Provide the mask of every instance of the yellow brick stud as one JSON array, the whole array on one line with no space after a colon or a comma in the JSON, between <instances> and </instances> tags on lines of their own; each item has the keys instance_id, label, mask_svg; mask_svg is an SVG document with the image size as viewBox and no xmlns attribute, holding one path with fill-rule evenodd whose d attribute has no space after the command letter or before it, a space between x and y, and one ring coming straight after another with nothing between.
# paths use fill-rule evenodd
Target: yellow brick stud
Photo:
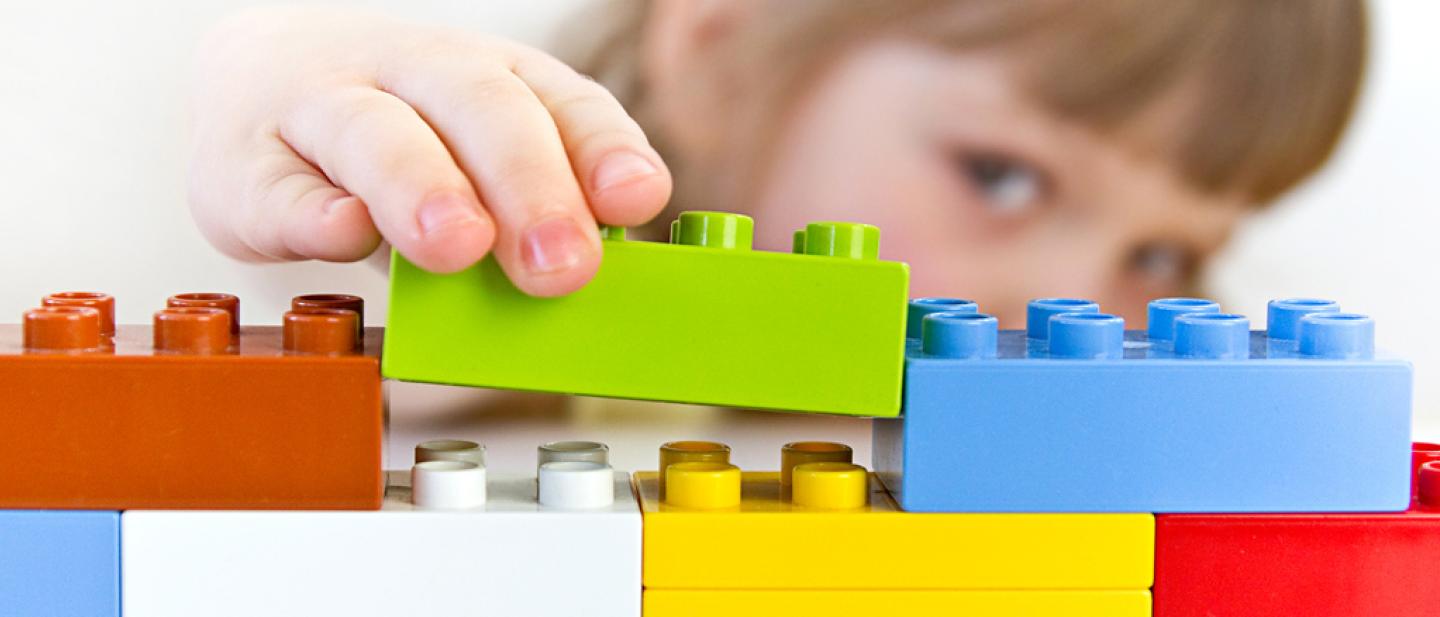
<instances>
[{"instance_id":1,"label":"yellow brick stud","mask_svg":"<svg viewBox=\"0 0 1440 617\"><path fill-rule=\"evenodd\" d=\"M671 464L685 462L700 462L729 464L731 451L728 445L722 443L707 441L676 441L663 444L660 448L658 475L658 481L660 496L664 498L666 482L666 471Z\"/></svg>"},{"instance_id":2,"label":"yellow brick stud","mask_svg":"<svg viewBox=\"0 0 1440 617\"><path fill-rule=\"evenodd\" d=\"M783 488L791 485L793 468L797 465L816 462L830 462L849 463L853 462L853 451L849 446L832 442L807 441L787 443L782 447L780 469L780 482Z\"/></svg>"},{"instance_id":3,"label":"yellow brick stud","mask_svg":"<svg viewBox=\"0 0 1440 617\"><path fill-rule=\"evenodd\" d=\"M858 509L867 505L868 489L868 476L864 467L849 463L827 462L815 462L798 465L793 469L792 503L797 506L811 509L840 510Z\"/></svg>"},{"instance_id":4,"label":"yellow brick stud","mask_svg":"<svg viewBox=\"0 0 1440 617\"><path fill-rule=\"evenodd\" d=\"M741 501L741 473L738 467L725 463L693 462L672 463L665 471L667 489L663 502L671 507L705 510L737 509Z\"/></svg>"}]
</instances>

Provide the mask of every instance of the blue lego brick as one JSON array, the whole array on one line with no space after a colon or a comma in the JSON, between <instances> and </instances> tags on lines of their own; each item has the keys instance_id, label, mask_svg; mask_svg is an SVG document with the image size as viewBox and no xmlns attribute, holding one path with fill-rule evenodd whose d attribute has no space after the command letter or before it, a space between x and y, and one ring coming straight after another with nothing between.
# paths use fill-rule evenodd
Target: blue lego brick
<instances>
[{"instance_id":1,"label":"blue lego brick","mask_svg":"<svg viewBox=\"0 0 1440 617\"><path fill-rule=\"evenodd\" d=\"M119 513L114 511L76 511L0 510L0 614L30 617L81 617L118 616L120 611Z\"/></svg>"},{"instance_id":2,"label":"blue lego brick","mask_svg":"<svg viewBox=\"0 0 1440 617\"><path fill-rule=\"evenodd\" d=\"M1364 317L1334 312L1312 317L1284 313L1285 302L1272 303L1270 333L1250 330L1244 317L1220 314L1213 304L1195 309L1213 313L1180 317L1152 309L1149 331L1124 331L1118 318L1098 314L1098 307L1075 305L1090 315L1034 313L1030 330L995 332L994 320L975 313L941 313L925 317L920 339L908 340L902 417L875 420L874 453L877 472L905 510L927 512L1237 512L1400 511L1408 507L1412 370L1407 361L1373 356L1373 323Z\"/></svg>"}]
</instances>

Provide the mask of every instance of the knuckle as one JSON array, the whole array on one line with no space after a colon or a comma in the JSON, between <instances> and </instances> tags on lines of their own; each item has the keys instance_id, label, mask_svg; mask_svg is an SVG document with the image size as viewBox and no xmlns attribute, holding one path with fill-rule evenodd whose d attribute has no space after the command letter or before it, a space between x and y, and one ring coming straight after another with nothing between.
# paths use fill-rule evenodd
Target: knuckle
<instances>
[{"instance_id":1,"label":"knuckle","mask_svg":"<svg viewBox=\"0 0 1440 617\"><path fill-rule=\"evenodd\" d=\"M497 108L514 104L536 102L535 96L528 86L512 73L500 72L495 74L480 76L473 79L456 89L455 98L451 103L452 109L468 112Z\"/></svg>"},{"instance_id":2,"label":"knuckle","mask_svg":"<svg viewBox=\"0 0 1440 617\"><path fill-rule=\"evenodd\" d=\"M278 154L269 154L258 157L253 175L254 181L250 183L244 201L252 207L244 209L253 211L266 207L274 207L294 200L294 188L296 181L312 174L310 170L300 165L291 157Z\"/></svg>"},{"instance_id":3,"label":"knuckle","mask_svg":"<svg viewBox=\"0 0 1440 617\"><path fill-rule=\"evenodd\" d=\"M544 52L536 49L516 44L508 48L512 60L511 67L514 73L522 77L541 76L582 77L579 73L567 64Z\"/></svg>"},{"instance_id":4,"label":"knuckle","mask_svg":"<svg viewBox=\"0 0 1440 617\"><path fill-rule=\"evenodd\" d=\"M643 135L635 131L619 128L608 128L593 131L579 136L570 144L570 150L578 155L600 157L612 151L624 148L628 148L643 151L648 151L652 149Z\"/></svg>"},{"instance_id":5,"label":"knuckle","mask_svg":"<svg viewBox=\"0 0 1440 617\"><path fill-rule=\"evenodd\" d=\"M552 99L548 105L552 112L556 115L590 111L606 114L615 113L620 116L629 119L624 114L615 98L606 90L596 84L595 88L587 87L577 87L565 95Z\"/></svg>"},{"instance_id":6,"label":"knuckle","mask_svg":"<svg viewBox=\"0 0 1440 617\"><path fill-rule=\"evenodd\" d=\"M573 176L567 173L560 174L551 158L541 153L530 152L528 153L515 153L496 162L494 177L506 179L517 187L528 185L555 187L567 181L573 182Z\"/></svg>"},{"instance_id":7,"label":"knuckle","mask_svg":"<svg viewBox=\"0 0 1440 617\"><path fill-rule=\"evenodd\" d=\"M390 105L372 92L344 91L336 94L336 98L331 104L322 106L325 113L333 116L338 140L345 144L351 141L363 141L372 139L377 130L386 125L387 117L392 111Z\"/></svg>"},{"instance_id":8,"label":"knuckle","mask_svg":"<svg viewBox=\"0 0 1440 617\"><path fill-rule=\"evenodd\" d=\"M337 184L344 184L347 179L356 180L356 173L382 174L389 180L411 178L427 169L434 169L437 162L425 143L430 136L413 129L419 126L396 121L405 115L417 113L404 102L372 90L368 93L347 95L335 104L332 111L335 132L327 146L313 154L319 167L330 173Z\"/></svg>"}]
</instances>

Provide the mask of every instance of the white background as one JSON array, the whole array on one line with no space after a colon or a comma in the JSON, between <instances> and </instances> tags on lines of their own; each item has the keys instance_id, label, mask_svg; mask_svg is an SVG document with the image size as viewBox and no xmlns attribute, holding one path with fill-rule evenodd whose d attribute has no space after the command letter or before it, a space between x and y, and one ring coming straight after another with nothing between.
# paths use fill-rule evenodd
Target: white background
<instances>
[{"instance_id":1,"label":"white background","mask_svg":"<svg viewBox=\"0 0 1440 617\"><path fill-rule=\"evenodd\" d=\"M0 323L13 323L46 292L92 288L117 295L120 321L143 324L168 295L181 291L227 291L242 296L246 323L276 323L292 294L341 290L366 296L371 325L383 325L386 281L373 267L311 263L256 266L229 261L212 250L193 227L184 203L186 93L191 49L199 34L222 14L252 3L241 0L143 0L115 2L0 0ZM1440 173L1440 83L1434 66L1440 47L1432 25L1440 22L1440 4L1399 0L1381 0L1375 4L1375 59L1360 117L1336 162L1321 177L1249 225L1205 277L1210 294L1262 327L1266 299L1302 295L1336 298L1348 309L1376 316L1380 346L1415 361L1417 436L1440 439L1440 327L1431 311L1440 306L1437 177ZM392 466L406 465L409 445L422 436L467 435L488 441L493 460L531 461L536 441L594 435L611 440L619 467L653 467L654 444L669 438L716 436L734 441L741 466L773 468L777 443L799 435L845 439L868 461L864 422L744 413L658 410L584 411L565 420L528 421L523 414L497 419L465 413L466 393L403 384L392 391ZM359 4L401 11L407 16L496 32L543 46L554 20L578 3L529 0L523 3L376 0Z\"/></svg>"}]
</instances>

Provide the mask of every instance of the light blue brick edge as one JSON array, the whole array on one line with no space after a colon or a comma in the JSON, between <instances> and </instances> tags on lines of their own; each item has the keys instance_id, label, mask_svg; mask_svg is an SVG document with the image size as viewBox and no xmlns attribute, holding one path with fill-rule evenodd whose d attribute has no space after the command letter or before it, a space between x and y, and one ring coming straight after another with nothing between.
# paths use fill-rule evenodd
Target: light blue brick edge
<instances>
[{"instance_id":1,"label":"light blue brick edge","mask_svg":"<svg viewBox=\"0 0 1440 617\"><path fill-rule=\"evenodd\" d=\"M0 614L30 617L117 617L120 613L120 513L112 511L59 511L13 510L0 512Z\"/></svg>"}]
</instances>

